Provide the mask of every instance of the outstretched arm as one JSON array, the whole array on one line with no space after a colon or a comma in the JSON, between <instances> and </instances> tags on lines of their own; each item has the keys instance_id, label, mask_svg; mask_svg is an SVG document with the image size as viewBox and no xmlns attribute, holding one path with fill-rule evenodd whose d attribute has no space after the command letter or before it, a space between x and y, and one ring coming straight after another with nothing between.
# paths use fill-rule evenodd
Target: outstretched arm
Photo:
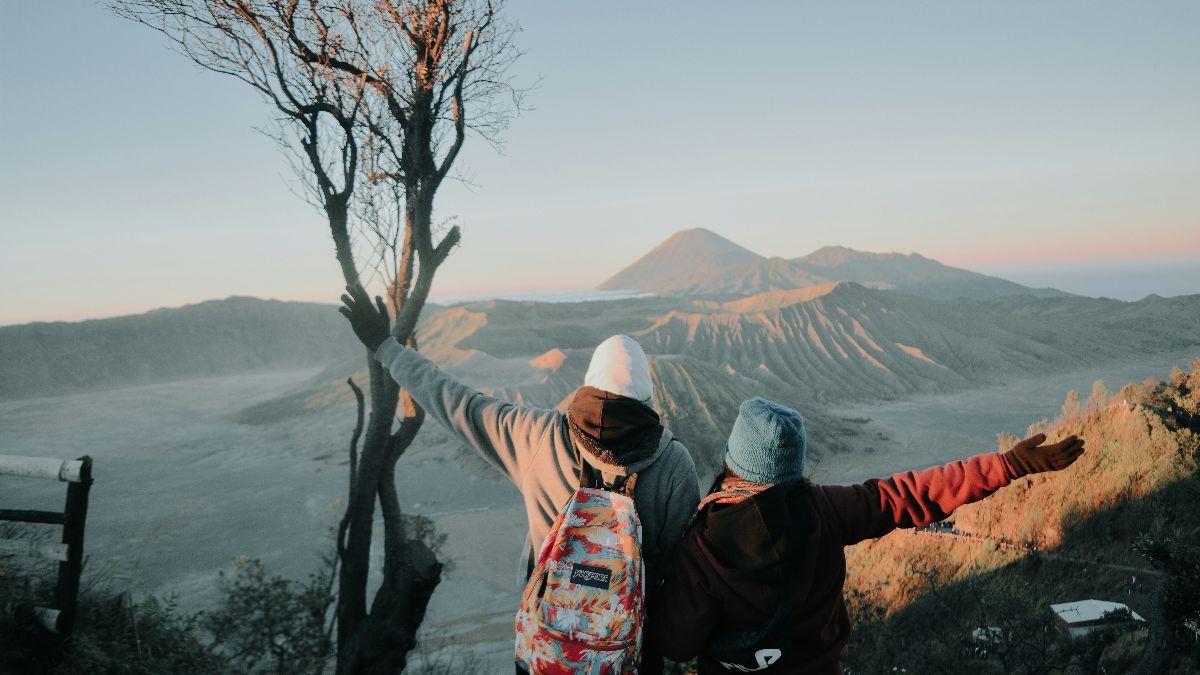
<instances>
[{"instance_id":1,"label":"outstretched arm","mask_svg":"<svg viewBox=\"0 0 1200 675\"><path fill-rule=\"evenodd\" d=\"M1084 442L1074 435L1056 444L1040 445L1047 439L1043 433L1020 442L1007 452L983 454L920 471L903 472L886 479L872 479L860 485L844 486L820 486L840 516L844 542L848 545L883 535L898 527L918 527L945 519L960 506L983 499L1021 476L1040 472L1061 470L1075 462L1084 450Z\"/></svg>"},{"instance_id":2,"label":"outstretched arm","mask_svg":"<svg viewBox=\"0 0 1200 675\"><path fill-rule=\"evenodd\" d=\"M378 296L374 307L362 287L347 286L349 294L341 296L345 306L338 310L349 319L356 334L364 344L375 352L375 358L388 369L392 376L432 418L459 437L517 484L536 449L549 444L549 435L555 432L556 412L517 406L464 385L421 354L400 344L389 334L387 310Z\"/></svg>"}]
</instances>

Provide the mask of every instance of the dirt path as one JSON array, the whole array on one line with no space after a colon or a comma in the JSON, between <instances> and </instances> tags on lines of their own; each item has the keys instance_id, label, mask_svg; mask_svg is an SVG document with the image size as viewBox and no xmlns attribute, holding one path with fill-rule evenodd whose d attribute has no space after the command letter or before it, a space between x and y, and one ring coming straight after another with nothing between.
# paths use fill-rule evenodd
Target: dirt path
<instances>
[{"instance_id":1,"label":"dirt path","mask_svg":"<svg viewBox=\"0 0 1200 675\"><path fill-rule=\"evenodd\" d=\"M927 528L917 528L900 531L922 536L932 536L986 544L1005 549L1022 551L1031 555L1036 555L1046 559L1083 565L1094 565L1121 571L1152 576L1162 576L1161 572L1152 569L1135 567L1092 560L1081 559L1068 556L1048 550L1040 550L1034 547L1012 542L987 538L956 530L937 528L932 526Z\"/></svg>"}]
</instances>

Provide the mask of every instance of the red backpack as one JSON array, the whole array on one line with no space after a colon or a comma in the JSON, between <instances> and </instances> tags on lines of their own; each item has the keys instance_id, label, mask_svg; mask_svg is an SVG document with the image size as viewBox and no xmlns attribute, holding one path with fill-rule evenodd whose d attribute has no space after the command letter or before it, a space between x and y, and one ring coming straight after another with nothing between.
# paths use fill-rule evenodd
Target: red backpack
<instances>
[{"instance_id":1,"label":"red backpack","mask_svg":"<svg viewBox=\"0 0 1200 675\"><path fill-rule=\"evenodd\" d=\"M644 578L641 525L632 498L636 475L631 475L614 485L605 484L577 489L560 512L541 547L536 567L527 584L516 619L516 663L534 675L615 675L636 673L640 656L644 618Z\"/></svg>"}]
</instances>

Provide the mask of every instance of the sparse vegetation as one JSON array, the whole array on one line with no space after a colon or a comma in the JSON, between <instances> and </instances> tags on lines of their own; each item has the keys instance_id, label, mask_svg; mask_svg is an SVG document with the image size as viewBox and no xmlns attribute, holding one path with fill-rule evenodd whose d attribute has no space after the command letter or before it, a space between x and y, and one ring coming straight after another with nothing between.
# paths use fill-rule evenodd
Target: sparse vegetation
<instances>
[{"instance_id":1,"label":"sparse vegetation","mask_svg":"<svg viewBox=\"0 0 1200 675\"><path fill-rule=\"evenodd\" d=\"M961 672L965 664L982 673L1045 672L1192 672L1200 666L1200 645L1185 624L1200 615L1200 531L1193 519L1200 497L1197 451L1200 446L1200 359L1189 373L1173 373L1170 381L1128 385L1111 395L1099 381L1086 401L1069 394L1059 419L1034 425L1029 433L1044 431L1053 439L1076 433L1087 440L1088 451L1072 471L1028 477L987 500L962 508L955 515L955 529L979 536L979 541L903 531L850 549L847 598L858 625L846 663L848 674L890 672L894 667L922 673ZM1148 619L1149 627L1129 622L1088 638L1070 640L1056 628L1048 604L1088 598L1107 599L1124 603ZM980 639L975 630L1000 628L1001 641ZM1002 448L1013 440L1000 438Z\"/></svg>"},{"instance_id":2,"label":"sparse vegetation","mask_svg":"<svg viewBox=\"0 0 1200 675\"><path fill-rule=\"evenodd\" d=\"M236 561L232 577L221 573L221 604L216 610L199 614L199 623L211 636L214 650L222 654L237 671L246 673L267 672L279 675L303 675L323 672L332 652L330 608L335 600L332 587L336 563L328 556L319 570L303 583L268 574L260 560L244 558Z\"/></svg>"},{"instance_id":3,"label":"sparse vegetation","mask_svg":"<svg viewBox=\"0 0 1200 675\"><path fill-rule=\"evenodd\" d=\"M336 559L332 553L323 557L318 568L304 583L271 574L259 559L243 558L236 561L231 574L221 573L218 584L219 602L215 610L181 613L173 598L161 599L150 597L138 600L127 592L112 588L102 572L81 594L77 630L66 644L36 625L30 617L9 611L0 615L0 673L52 673L56 675L91 675L98 673L117 675L242 675L252 673L276 675L319 675L326 672L333 657L333 643ZM0 556L0 608L42 602L51 589L47 580L53 578L48 564ZM410 671L432 675L474 671L455 669L479 664L476 656L453 656L435 645L420 648ZM439 553L445 539L431 520L420 516L406 516L404 522L410 536ZM0 523L0 538L29 534L17 526Z\"/></svg>"},{"instance_id":4,"label":"sparse vegetation","mask_svg":"<svg viewBox=\"0 0 1200 675\"><path fill-rule=\"evenodd\" d=\"M48 633L22 612L6 611L0 614L0 673L75 675L153 675L181 673L200 675L224 675L231 672L225 659L213 653L199 638L198 616L180 614L172 600L145 599L135 601L129 594L111 589L102 583L84 589L79 600L76 628L68 644ZM0 558L0 608L42 603L51 590L45 565L9 558Z\"/></svg>"}]
</instances>

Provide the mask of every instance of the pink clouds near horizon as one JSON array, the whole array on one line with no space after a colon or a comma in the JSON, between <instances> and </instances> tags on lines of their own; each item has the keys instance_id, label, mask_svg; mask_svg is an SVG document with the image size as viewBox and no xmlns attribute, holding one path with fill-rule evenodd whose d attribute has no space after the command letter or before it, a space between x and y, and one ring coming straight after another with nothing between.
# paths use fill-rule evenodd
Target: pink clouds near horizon
<instances>
[{"instance_id":1,"label":"pink clouds near horizon","mask_svg":"<svg viewBox=\"0 0 1200 675\"><path fill-rule=\"evenodd\" d=\"M1159 236L1147 238L1132 237L1121 241L1106 239L1086 239L1082 241L1052 241L1047 244L1023 241L967 250L948 249L939 256L919 251L915 252L937 259L944 264L972 269L976 267L983 268L1018 267L1024 265L1051 266L1056 264L1071 265L1096 265L1188 261L1200 262L1200 224L1194 231L1181 233L1165 241Z\"/></svg>"}]
</instances>

